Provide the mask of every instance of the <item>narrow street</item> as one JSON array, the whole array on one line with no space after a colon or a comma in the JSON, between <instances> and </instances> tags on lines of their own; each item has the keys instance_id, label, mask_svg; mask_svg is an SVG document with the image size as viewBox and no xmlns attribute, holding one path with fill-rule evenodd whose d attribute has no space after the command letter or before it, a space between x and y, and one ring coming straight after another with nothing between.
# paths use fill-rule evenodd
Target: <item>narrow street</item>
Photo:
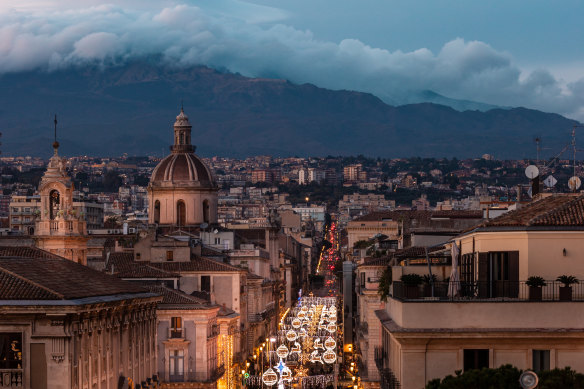
<instances>
[{"instance_id":1,"label":"narrow street","mask_svg":"<svg viewBox=\"0 0 584 389\"><path fill-rule=\"evenodd\" d=\"M253 359L242 372L242 385L248 388L263 388L276 386L280 389L288 387L308 389L313 388L337 388L341 387L358 388L358 380L355 363L348 360L343 361L343 353L342 296L340 292L340 281L336 266L339 261L339 232L334 222L324 230L325 241L316 268L316 274L322 276L323 281L312 290L298 297L297 303L283 313L278 324L278 331L270 336L259 348Z\"/></svg>"}]
</instances>

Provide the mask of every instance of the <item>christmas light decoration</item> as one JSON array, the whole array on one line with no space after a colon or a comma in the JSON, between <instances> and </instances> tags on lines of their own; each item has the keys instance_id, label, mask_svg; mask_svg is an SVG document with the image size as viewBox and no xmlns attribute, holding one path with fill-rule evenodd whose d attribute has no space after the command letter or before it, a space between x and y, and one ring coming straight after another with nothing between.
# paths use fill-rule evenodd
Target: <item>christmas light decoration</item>
<instances>
[{"instance_id":1,"label":"christmas light decoration","mask_svg":"<svg viewBox=\"0 0 584 389\"><path fill-rule=\"evenodd\" d=\"M330 364L334 363L336 361L337 357L335 352L331 350L327 350L322 356L322 360L327 363Z\"/></svg>"},{"instance_id":2,"label":"christmas light decoration","mask_svg":"<svg viewBox=\"0 0 584 389\"><path fill-rule=\"evenodd\" d=\"M262 382L267 385L269 386L273 386L278 381L278 377L277 375L272 368L270 368L264 372L262 376Z\"/></svg>"},{"instance_id":3,"label":"christmas light decoration","mask_svg":"<svg viewBox=\"0 0 584 389\"><path fill-rule=\"evenodd\" d=\"M298 337L297 333L293 330L289 330L286 334L286 339L291 342L296 340Z\"/></svg>"},{"instance_id":4,"label":"christmas light decoration","mask_svg":"<svg viewBox=\"0 0 584 389\"><path fill-rule=\"evenodd\" d=\"M277 348L276 353L277 354L279 358L284 359L289 355L289 351L287 347L285 347L287 346L282 344Z\"/></svg>"}]
</instances>

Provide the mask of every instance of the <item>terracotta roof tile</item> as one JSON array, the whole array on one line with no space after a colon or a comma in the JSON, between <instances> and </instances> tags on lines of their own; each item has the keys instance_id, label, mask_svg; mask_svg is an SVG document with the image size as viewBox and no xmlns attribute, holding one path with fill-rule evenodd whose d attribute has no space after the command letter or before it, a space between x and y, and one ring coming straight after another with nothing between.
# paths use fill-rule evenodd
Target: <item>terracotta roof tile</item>
<instances>
[{"instance_id":1,"label":"terracotta roof tile","mask_svg":"<svg viewBox=\"0 0 584 389\"><path fill-rule=\"evenodd\" d=\"M483 223L479 227L529 227L533 226L584 227L584 196L560 195L554 195L531 203L521 208L509 212Z\"/></svg>"},{"instance_id":2,"label":"terracotta roof tile","mask_svg":"<svg viewBox=\"0 0 584 389\"><path fill-rule=\"evenodd\" d=\"M59 256L38 248L30 246L19 247L15 246L0 246L0 257L6 257L33 258L37 259L44 258L50 258L54 259L63 258Z\"/></svg>"},{"instance_id":3,"label":"terracotta roof tile","mask_svg":"<svg viewBox=\"0 0 584 389\"><path fill-rule=\"evenodd\" d=\"M241 268L207 258L193 255L190 261L186 262L151 262L150 265L157 268L162 269L166 271L179 273L184 272L241 272L246 270Z\"/></svg>"},{"instance_id":4,"label":"terracotta roof tile","mask_svg":"<svg viewBox=\"0 0 584 389\"><path fill-rule=\"evenodd\" d=\"M146 287L152 292L161 295L163 298L159 305L159 309L165 309L164 305L173 305L175 310L177 305L181 305L180 309L208 309L218 306L209 302L191 295L189 295L179 290L173 289L160 285L151 285Z\"/></svg>"},{"instance_id":5,"label":"terracotta roof tile","mask_svg":"<svg viewBox=\"0 0 584 389\"><path fill-rule=\"evenodd\" d=\"M68 260L57 258L45 258L41 259L29 258L0 258L0 270L6 283L17 287L9 288L3 285L0 289L0 299L48 299L72 299L130 293L142 293L146 290L139 286L119 279ZM41 289L47 291L42 293Z\"/></svg>"}]
</instances>

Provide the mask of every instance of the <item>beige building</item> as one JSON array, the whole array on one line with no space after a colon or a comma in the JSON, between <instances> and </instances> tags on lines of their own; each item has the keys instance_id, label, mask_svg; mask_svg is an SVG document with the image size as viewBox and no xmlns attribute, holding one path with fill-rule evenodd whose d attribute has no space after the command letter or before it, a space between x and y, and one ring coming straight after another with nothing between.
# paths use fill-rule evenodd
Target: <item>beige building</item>
<instances>
[{"instance_id":1,"label":"beige building","mask_svg":"<svg viewBox=\"0 0 584 389\"><path fill-rule=\"evenodd\" d=\"M33 196L13 195L10 200L9 209L9 225L11 231L19 231L27 235L34 235L35 221L40 212L40 199L39 195Z\"/></svg>"},{"instance_id":2,"label":"beige building","mask_svg":"<svg viewBox=\"0 0 584 389\"><path fill-rule=\"evenodd\" d=\"M567 288L555 279L562 275L571 275L580 280L584 279L584 262L580 261L584 247L584 197L559 195L533 202L529 205L486 222L456 237L454 241L460 248L459 267L460 287L448 295L449 282L440 281L450 274L451 266L432 266L432 272L439 276L432 294L429 285L410 286L400 281L400 275L408 273L428 274L427 265L394 267L391 294L384 309L375 311L383 328L382 345L377 351L377 361L380 367L382 385L393 379L399 381L404 389L421 388L431 379L441 378L458 370L486 367L496 368L504 364L511 364L521 369L544 370L569 366L579 372L584 372L584 291L581 280ZM529 286L526 282L531 275L545 278L545 285L538 288Z\"/></svg>"},{"instance_id":3,"label":"beige building","mask_svg":"<svg viewBox=\"0 0 584 389\"><path fill-rule=\"evenodd\" d=\"M171 148L172 153L161 161L153 171L148 189L149 217L149 223L163 226L198 227L203 223L213 224L217 222L217 193L218 189L213 175L209 167L204 164L199 157L194 154L195 148L191 143L191 125L182 108L174 124L174 144Z\"/></svg>"},{"instance_id":4,"label":"beige building","mask_svg":"<svg viewBox=\"0 0 584 389\"><path fill-rule=\"evenodd\" d=\"M135 383L152 382L156 375L156 305L160 298L147 290L35 248L0 247L0 363L0 387L42 389L118 388L118 383L131 380Z\"/></svg>"}]
</instances>

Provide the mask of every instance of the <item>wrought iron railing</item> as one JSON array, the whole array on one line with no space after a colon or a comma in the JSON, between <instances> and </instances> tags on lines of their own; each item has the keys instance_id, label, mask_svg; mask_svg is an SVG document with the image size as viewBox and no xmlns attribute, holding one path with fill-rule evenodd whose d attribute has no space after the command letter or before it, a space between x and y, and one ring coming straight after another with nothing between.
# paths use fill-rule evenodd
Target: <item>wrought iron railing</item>
<instances>
[{"instance_id":1,"label":"wrought iron railing","mask_svg":"<svg viewBox=\"0 0 584 389\"><path fill-rule=\"evenodd\" d=\"M567 287L563 283L556 281L545 281L545 286L537 287L529 286L526 281L491 281L459 282L457 287L446 281L435 281L432 286L429 282L421 285L408 285L401 281L394 281L392 285L392 298L407 301L413 300L434 301L455 301L459 302L472 301L542 301L546 302L555 301L584 301L584 281L580 281ZM450 287L452 293L448 293Z\"/></svg>"}]
</instances>

